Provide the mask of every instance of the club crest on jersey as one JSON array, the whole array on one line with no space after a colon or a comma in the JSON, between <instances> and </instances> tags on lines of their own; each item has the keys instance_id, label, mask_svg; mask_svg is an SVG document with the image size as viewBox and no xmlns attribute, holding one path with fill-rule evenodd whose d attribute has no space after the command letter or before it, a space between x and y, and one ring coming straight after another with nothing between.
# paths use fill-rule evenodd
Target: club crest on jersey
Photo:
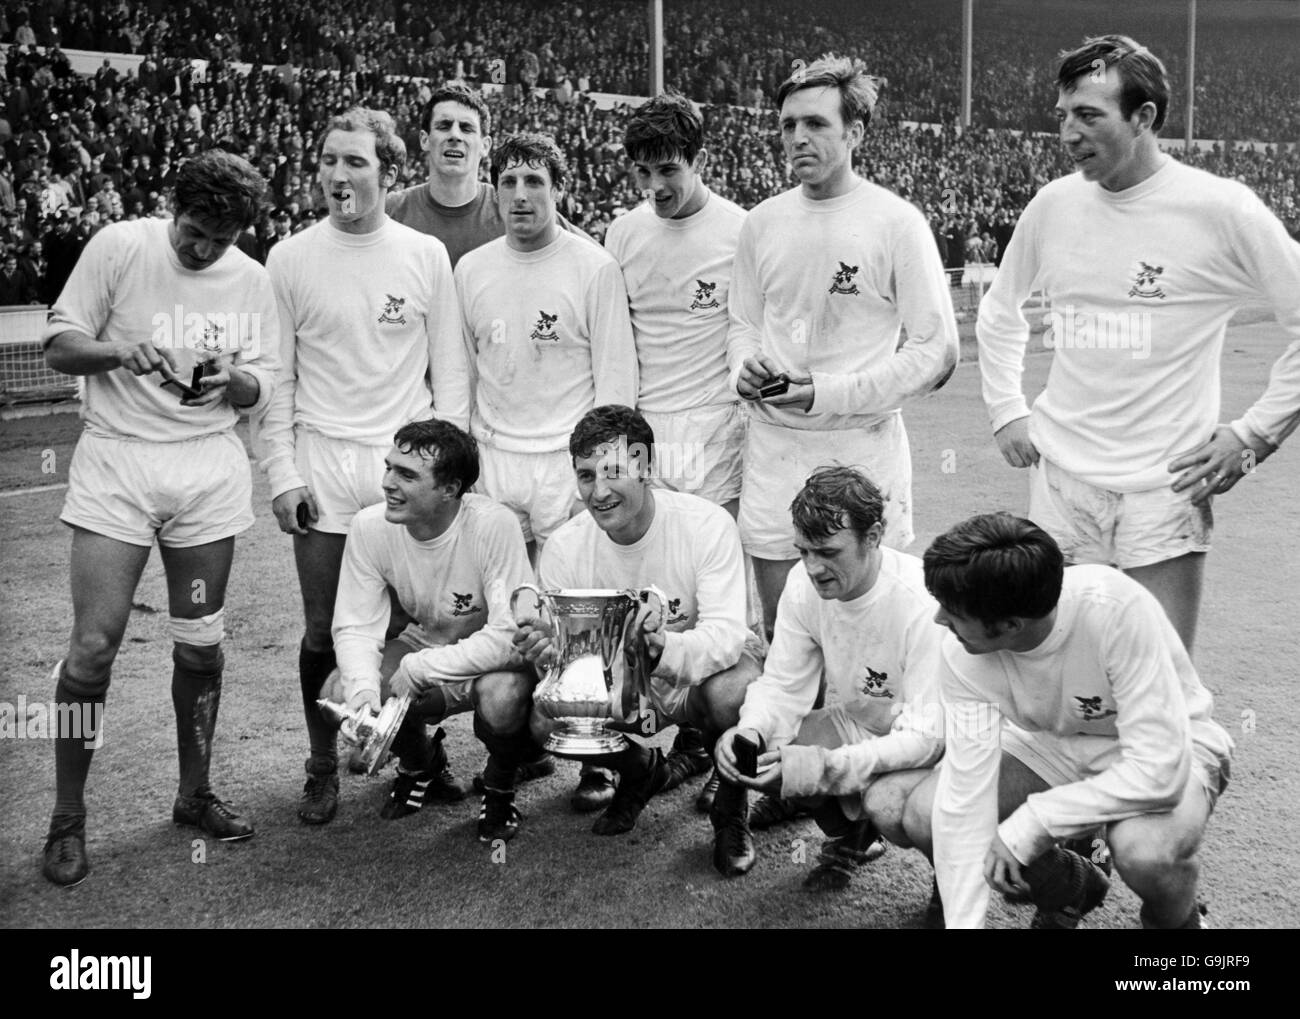
<instances>
[{"instance_id":1,"label":"club crest on jersey","mask_svg":"<svg viewBox=\"0 0 1300 1019\"><path fill-rule=\"evenodd\" d=\"M1084 721L1096 721L1117 715L1116 710L1102 707L1102 700L1101 696L1093 697L1085 697L1075 696L1074 699L1077 703L1077 712Z\"/></svg>"},{"instance_id":2,"label":"club crest on jersey","mask_svg":"<svg viewBox=\"0 0 1300 1019\"><path fill-rule=\"evenodd\" d=\"M220 353L225 349L224 328L217 322L209 320L204 327L201 343L201 348L205 351L212 353Z\"/></svg>"},{"instance_id":3,"label":"club crest on jersey","mask_svg":"<svg viewBox=\"0 0 1300 1019\"><path fill-rule=\"evenodd\" d=\"M1159 285L1158 278L1164 271L1164 267L1153 266L1139 259L1138 268L1134 274L1135 278L1134 284L1128 293L1128 297L1135 297L1147 299L1154 298L1164 299L1166 295Z\"/></svg>"},{"instance_id":4,"label":"club crest on jersey","mask_svg":"<svg viewBox=\"0 0 1300 1019\"><path fill-rule=\"evenodd\" d=\"M840 268L834 275L833 280L828 292L849 295L858 295L859 291L852 278L858 273L860 266L850 266L840 261Z\"/></svg>"},{"instance_id":5,"label":"club crest on jersey","mask_svg":"<svg viewBox=\"0 0 1300 1019\"><path fill-rule=\"evenodd\" d=\"M712 283L696 279L696 290L689 310L718 308L720 303L713 296L718 284L714 282Z\"/></svg>"},{"instance_id":6,"label":"club crest on jersey","mask_svg":"<svg viewBox=\"0 0 1300 1019\"><path fill-rule=\"evenodd\" d=\"M462 616L471 615L482 611L482 607L477 607L472 604L473 598L473 594L463 594L452 592L453 604L452 616Z\"/></svg>"},{"instance_id":7,"label":"club crest on jersey","mask_svg":"<svg viewBox=\"0 0 1300 1019\"><path fill-rule=\"evenodd\" d=\"M893 699L894 694L885 687L888 677L887 672L876 672L868 666L862 688L862 692L869 697Z\"/></svg>"},{"instance_id":8,"label":"club crest on jersey","mask_svg":"<svg viewBox=\"0 0 1300 1019\"><path fill-rule=\"evenodd\" d=\"M530 339L537 342L558 342L558 337L554 329L554 325L558 318L558 314L554 315L548 314L544 311L539 310L539 318L530 335Z\"/></svg>"},{"instance_id":9,"label":"club crest on jersey","mask_svg":"<svg viewBox=\"0 0 1300 1019\"><path fill-rule=\"evenodd\" d=\"M385 294L385 305L381 315L378 319L378 323L389 324L406 324L406 320L402 311L403 307L406 302L405 298L396 297L390 294Z\"/></svg>"},{"instance_id":10,"label":"club crest on jersey","mask_svg":"<svg viewBox=\"0 0 1300 1019\"><path fill-rule=\"evenodd\" d=\"M685 621L687 618L686 614L680 612L681 598L674 598L668 600L667 607L667 616L666 625L674 624Z\"/></svg>"}]
</instances>

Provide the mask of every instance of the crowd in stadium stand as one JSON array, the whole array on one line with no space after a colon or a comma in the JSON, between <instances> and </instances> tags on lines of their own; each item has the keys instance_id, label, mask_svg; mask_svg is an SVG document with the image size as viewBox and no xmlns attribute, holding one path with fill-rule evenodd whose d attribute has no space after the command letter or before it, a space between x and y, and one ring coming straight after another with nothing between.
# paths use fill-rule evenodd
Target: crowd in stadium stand
<instances>
[{"instance_id":1,"label":"crowd in stadium stand","mask_svg":"<svg viewBox=\"0 0 1300 1019\"><path fill-rule=\"evenodd\" d=\"M597 0L529 5L499 2L438 4L435 26L429 4L330 0L309 5L272 0L106 3L46 0L36 3L4 2L0 14L0 304L52 303L89 235L116 219L167 214L166 193L181 158L216 144L247 156L273 183L273 207L259 222L247 248L262 259L277 240L316 221L315 152L327 116L359 101L393 113L411 154L400 185L424 179L418 136L428 82L456 76L507 87L490 98L497 138L522 129L551 132L569 156L573 178L560 211L599 239L611 221L638 201L623 172L619 146L626 109L599 110L585 90L645 93L645 3ZM1069 170L1054 136L1022 134L1009 128L1049 129L1051 43L1022 32L982 64L977 35L976 130L961 133L951 126L913 130L904 120L955 124L958 38L951 12L885 3L868 9L822 0L796 8L713 1L666 3L666 80L708 106L709 186L747 208L789 187L769 98L794 62L832 49L860 56L887 81L881 107L859 157L863 173L924 209L946 264L957 278L967 262L996 262L1025 203L1044 183ZM1263 134L1282 143L1300 137L1300 103L1272 77L1285 71L1300 78L1295 51L1272 61L1247 50L1253 35L1218 42L1200 72L1206 98L1198 124L1235 124L1228 136ZM1300 150L1241 150L1227 145L1189 157L1197 166L1245 181L1300 237ZM123 76L106 64L91 77L74 74L61 47L148 54L135 75ZM229 66L235 60L273 66L244 76ZM192 68L194 58L212 61L201 80ZM827 27L813 28L809 11L823 11ZM519 86L547 88L540 97Z\"/></svg>"}]
</instances>

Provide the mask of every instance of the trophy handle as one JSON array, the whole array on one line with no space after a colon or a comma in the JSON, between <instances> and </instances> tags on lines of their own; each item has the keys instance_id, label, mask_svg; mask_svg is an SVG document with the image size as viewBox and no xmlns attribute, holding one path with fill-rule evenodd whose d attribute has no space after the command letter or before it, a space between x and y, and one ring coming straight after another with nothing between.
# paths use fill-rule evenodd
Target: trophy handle
<instances>
[{"instance_id":1,"label":"trophy handle","mask_svg":"<svg viewBox=\"0 0 1300 1019\"><path fill-rule=\"evenodd\" d=\"M632 600L632 604L624 619L623 634L624 670L621 706L623 717L630 719L637 717L639 696L644 696L648 699L651 695L649 663L646 654L643 638L643 626L636 625L642 618L642 607L649 609L646 619L655 621L654 629L663 630L667 616L666 608L668 599L665 593L655 585L650 585L638 591L630 590L625 592Z\"/></svg>"},{"instance_id":2,"label":"trophy handle","mask_svg":"<svg viewBox=\"0 0 1300 1019\"><path fill-rule=\"evenodd\" d=\"M636 592L629 592L640 604L650 608L650 618L655 620L655 629L662 629L667 621L667 607L668 599L665 593L655 585L649 585Z\"/></svg>"},{"instance_id":3,"label":"trophy handle","mask_svg":"<svg viewBox=\"0 0 1300 1019\"><path fill-rule=\"evenodd\" d=\"M555 614L552 600L548 594L533 583L525 582L517 587L512 593L510 599L511 614L517 626L535 620L543 625L554 640L558 640L558 632L555 622ZM527 592L532 594L535 606L534 613L530 616L521 619L519 611L520 594ZM545 680L551 678L553 671L558 664L558 657L552 665L544 665L539 661L535 666L540 679Z\"/></svg>"},{"instance_id":4,"label":"trophy handle","mask_svg":"<svg viewBox=\"0 0 1300 1019\"><path fill-rule=\"evenodd\" d=\"M543 620L550 630L554 630L554 614L550 597L535 584L525 582L517 587L512 593L510 599L510 607L511 613L517 625L521 625L533 618ZM535 615L526 619L521 619L518 609L519 596L526 591L533 595L535 604Z\"/></svg>"}]
</instances>

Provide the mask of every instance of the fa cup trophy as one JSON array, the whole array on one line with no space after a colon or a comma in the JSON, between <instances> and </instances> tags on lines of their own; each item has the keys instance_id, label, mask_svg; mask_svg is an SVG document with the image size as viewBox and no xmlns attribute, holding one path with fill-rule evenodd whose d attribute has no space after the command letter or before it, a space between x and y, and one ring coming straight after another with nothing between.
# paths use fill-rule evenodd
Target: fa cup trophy
<instances>
[{"instance_id":1,"label":"fa cup trophy","mask_svg":"<svg viewBox=\"0 0 1300 1019\"><path fill-rule=\"evenodd\" d=\"M388 760L390 749L410 706L410 696L390 697L376 717L366 706L356 709L349 709L344 705L321 698L316 702L325 716L340 724L340 733L346 742L361 748L361 758L368 776L375 776Z\"/></svg>"},{"instance_id":2,"label":"fa cup trophy","mask_svg":"<svg viewBox=\"0 0 1300 1019\"><path fill-rule=\"evenodd\" d=\"M665 597L653 586L640 591L604 589L542 590L531 584L523 584L512 593L511 610L519 620L518 605L521 593L530 592L536 600L535 616L547 615L557 656L545 668L544 674L534 693L534 703L544 717L560 722L548 737L544 749L559 756L581 758L619 752L628 746L627 738L608 727L613 679L612 669L621 646L630 643L632 653L638 653L640 633L629 633L645 604L659 626L663 626ZM636 703L631 670L624 669L624 714Z\"/></svg>"}]
</instances>

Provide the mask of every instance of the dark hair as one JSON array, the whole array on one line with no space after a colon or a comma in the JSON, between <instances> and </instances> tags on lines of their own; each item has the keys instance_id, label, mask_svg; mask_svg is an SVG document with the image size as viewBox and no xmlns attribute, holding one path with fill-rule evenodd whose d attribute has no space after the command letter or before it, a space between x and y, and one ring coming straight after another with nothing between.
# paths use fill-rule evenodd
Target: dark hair
<instances>
[{"instance_id":1,"label":"dark hair","mask_svg":"<svg viewBox=\"0 0 1300 1019\"><path fill-rule=\"evenodd\" d=\"M590 456L597 447L608 442L625 443L628 450L645 449L645 467L653 463L654 431L639 411L623 405L610 404L593 408L582 417L574 428L569 440L569 452L573 459Z\"/></svg>"},{"instance_id":2,"label":"dark hair","mask_svg":"<svg viewBox=\"0 0 1300 1019\"><path fill-rule=\"evenodd\" d=\"M481 94L463 82L455 81L448 81L439 86L434 92L424 108L421 119L421 125L426 131L430 130L434 108L441 102L456 102L476 111L480 120L480 128L483 135L490 135L491 117L490 111Z\"/></svg>"},{"instance_id":3,"label":"dark hair","mask_svg":"<svg viewBox=\"0 0 1300 1019\"><path fill-rule=\"evenodd\" d=\"M553 188L562 187L567 177L568 167L564 154L549 135L537 133L519 133L511 136L493 150L490 162L490 173L492 184L496 185L503 169L515 163L520 163L537 167L544 167L548 170Z\"/></svg>"},{"instance_id":4,"label":"dark hair","mask_svg":"<svg viewBox=\"0 0 1300 1019\"><path fill-rule=\"evenodd\" d=\"M825 541L844 528L850 528L860 540L864 539L871 528L882 521L884 501L880 491L861 469L849 466L830 465L817 468L808 478L790 505L795 530L815 541Z\"/></svg>"},{"instance_id":5,"label":"dark hair","mask_svg":"<svg viewBox=\"0 0 1300 1019\"><path fill-rule=\"evenodd\" d=\"M878 98L880 83L879 79L867 74L863 64L847 57L838 57L828 54L806 66L799 62L797 68L778 88L776 106L779 111L787 97L796 91L817 87L834 87L839 91L841 116L846 127L855 120L860 121L865 129L869 124Z\"/></svg>"},{"instance_id":6,"label":"dark hair","mask_svg":"<svg viewBox=\"0 0 1300 1019\"><path fill-rule=\"evenodd\" d=\"M263 207L267 190L267 183L260 173L242 157L217 149L213 149L185 160L177 172L173 192L173 207L177 215L191 215L220 226L246 228L256 220Z\"/></svg>"},{"instance_id":7,"label":"dark hair","mask_svg":"<svg viewBox=\"0 0 1300 1019\"><path fill-rule=\"evenodd\" d=\"M335 131L368 131L374 135L376 154L383 171L399 170L405 162L406 146L397 132L393 118L386 112L357 105L344 113L331 118L322 133L318 153L319 157L330 134Z\"/></svg>"},{"instance_id":8,"label":"dark hair","mask_svg":"<svg viewBox=\"0 0 1300 1019\"><path fill-rule=\"evenodd\" d=\"M394 434L394 443L401 452L418 454L433 459L433 477L439 485L454 482L459 483L458 498L464 495L478 480L480 469L477 443L471 435L448 421L433 418L407 423Z\"/></svg>"},{"instance_id":9,"label":"dark hair","mask_svg":"<svg viewBox=\"0 0 1300 1019\"><path fill-rule=\"evenodd\" d=\"M1158 132L1164 123L1170 97L1170 86L1164 64L1147 49L1128 36L1109 35L1086 39L1082 46L1072 51L1063 51L1057 75L1057 87L1069 93L1080 76L1095 73L1099 61L1107 69L1114 68L1119 76L1121 87L1119 99L1121 113L1126 118L1148 101L1157 107L1152 129Z\"/></svg>"},{"instance_id":10,"label":"dark hair","mask_svg":"<svg viewBox=\"0 0 1300 1019\"><path fill-rule=\"evenodd\" d=\"M958 524L934 540L923 556L924 578L928 590L945 610L977 619L987 626L1014 617L1038 619L1048 615L1059 602L1064 570L1063 554L1053 538L1031 521L1003 512L976 516Z\"/></svg>"},{"instance_id":11,"label":"dark hair","mask_svg":"<svg viewBox=\"0 0 1300 1019\"><path fill-rule=\"evenodd\" d=\"M704 140L703 122L690 100L673 91L668 91L648 100L635 111L625 127L624 146L628 158L636 162L668 161L680 156L688 163L692 162L703 146Z\"/></svg>"}]
</instances>

